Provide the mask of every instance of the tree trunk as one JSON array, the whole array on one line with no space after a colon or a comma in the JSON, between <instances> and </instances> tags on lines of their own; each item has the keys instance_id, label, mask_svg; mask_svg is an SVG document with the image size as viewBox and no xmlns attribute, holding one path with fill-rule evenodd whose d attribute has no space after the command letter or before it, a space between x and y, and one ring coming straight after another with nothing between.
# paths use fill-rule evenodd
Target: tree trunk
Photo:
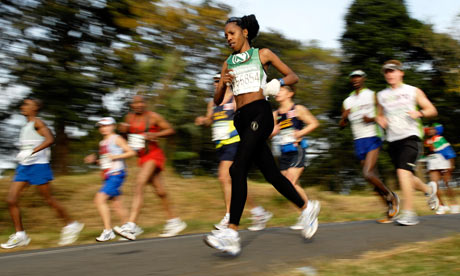
<instances>
[{"instance_id":1,"label":"tree trunk","mask_svg":"<svg viewBox=\"0 0 460 276\"><path fill-rule=\"evenodd\" d=\"M53 169L56 174L66 174L69 172L68 167L69 142L69 138L65 132L65 122L55 122L55 131L56 133L55 144L52 150L52 165Z\"/></svg>"}]
</instances>

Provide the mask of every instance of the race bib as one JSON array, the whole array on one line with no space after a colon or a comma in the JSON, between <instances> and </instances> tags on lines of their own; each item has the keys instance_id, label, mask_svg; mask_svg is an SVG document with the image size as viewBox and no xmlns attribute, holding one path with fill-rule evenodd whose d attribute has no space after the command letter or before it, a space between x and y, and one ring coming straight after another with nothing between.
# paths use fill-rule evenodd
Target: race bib
<instances>
[{"instance_id":1,"label":"race bib","mask_svg":"<svg viewBox=\"0 0 460 276\"><path fill-rule=\"evenodd\" d=\"M246 93L259 91L260 87L260 72L259 68L255 65L249 65L237 67L233 69L235 73L235 77L232 84L232 89L235 95L243 94Z\"/></svg>"},{"instance_id":2,"label":"race bib","mask_svg":"<svg viewBox=\"0 0 460 276\"><path fill-rule=\"evenodd\" d=\"M229 126L229 122L227 121L218 121L213 124L212 133L212 140L214 141L225 140L230 138Z\"/></svg>"},{"instance_id":3,"label":"race bib","mask_svg":"<svg viewBox=\"0 0 460 276\"><path fill-rule=\"evenodd\" d=\"M100 168L103 170L112 168L112 160L110 158L109 159L107 154L102 154L100 160L99 159Z\"/></svg>"},{"instance_id":4,"label":"race bib","mask_svg":"<svg viewBox=\"0 0 460 276\"><path fill-rule=\"evenodd\" d=\"M296 142L296 139L294 135L295 131L291 128L288 128L280 130L279 137L280 135L280 144L283 145L291 144Z\"/></svg>"},{"instance_id":5,"label":"race bib","mask_svg":"<svg viewBox=\"0 0 460 276\"><path fill-rule=\"evenodd\" d=\"M145 138L143 135L139 134L128 134L128 145L134 150L139 150L145 148Z\"/></svg>"}]
</instances>

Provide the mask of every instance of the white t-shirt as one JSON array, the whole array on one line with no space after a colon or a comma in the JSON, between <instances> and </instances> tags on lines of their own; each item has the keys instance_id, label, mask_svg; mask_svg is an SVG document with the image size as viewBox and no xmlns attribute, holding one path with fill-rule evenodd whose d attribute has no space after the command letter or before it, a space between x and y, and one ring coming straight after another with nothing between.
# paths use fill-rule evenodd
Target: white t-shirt
<instances>
[{"instance_id":1,"label":"white t-shirt","mask_svg":"<svg viewBox=\"0 0 460 276\"><path fill-rule=\"evenodd\" d=\"M408 111L413 111L417 110L416 93L417 88L406 84L403 84L394 89L389 87L377 93L379 103L383 108L383 113L387 120L388 124L386 133L388 142L400 140L412 136L417 136L421 138L423 137L423 129L420 119L413 119L409 116Z\"/></svg>"},{"instance_id":2,"label":"white t-shirt","mask_svg":"<svg viewBox=\"0 0 460 276\"><path fill-rule=\"evenodd\" d=\"M367 123L363 120L364 115L370 118L375 118L376 113L375 92L369 89L363 88L358 94L354 91L344 100L343 104L343 108L350 111L348 118L350 122L353 135L355 140L368 137L372 137L376 136L381 137L382 133L379 127L375 122Z\"/></svg>"}]
</instances>

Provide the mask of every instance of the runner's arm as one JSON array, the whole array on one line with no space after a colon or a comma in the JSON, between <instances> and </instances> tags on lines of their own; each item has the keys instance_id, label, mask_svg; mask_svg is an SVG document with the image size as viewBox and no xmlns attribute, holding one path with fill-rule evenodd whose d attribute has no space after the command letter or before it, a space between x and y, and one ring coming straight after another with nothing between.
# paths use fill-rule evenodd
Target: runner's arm
<instances>
[{"instance_id":1,"label":"runner's arm","mask_svg":"<svg viewBox=\"0 0 460 276\"><path fill-rule=\"evenodd\" d=\"M54 137L51 132L50 130L45 123L41 120L37 118L35 118L35 128L38 134L39 134L44 137L45 137L45 139L41 144L34 148L32 154L36 153L42 150L51 146L54 142Z\"/></svg>"},{"instance_id":2,"label":"runner's arm","mask_svg":"<svg viewBox=\"0 0 460 276\"><path fill-rule=\"evenodd\" d=\"M221 77L219 81L219 83L216 90L214 94L214 105L219 106L222 102L224 98L227 87L227 83L232 83L234 76L229 73L227 62L225 61L223 64L221 72Z\"/></svg>"},{"instance_id":3,"label":"runner's arm","mask_svg":"<svg viewBox=\"0 0 460 276\"><path fill-rule=\"evenodd\" d=\"M377 110L377 115L375 119L375 122L380 125L383 129L386 129L388 124L386 119L384 115L383 114L383 108L378 101L378 98L376 98Z\"/></svg>"},{"instance_id":4,"label":"runner's arm","mask_svg":"<svg viewBox=\"0 0 460 276\"><path fill-rule=\"evenodd\" d=\"M175 134L175 131L169 122L165 119L159 114L154 112L152 112L150 116L151 116L151 121L155 123L160 129L160 131L154 133L152 132L147 132L145 137L149 140L154 140L157 138L169 136Z\"/></svg>"},{"instance_id":5,"label":"runner's arm","mask_svg":"<svg viewBox=\"0 0 460 276\"><path fill-rule=\"evenodd\" d=\"M270 139L278 134L280 130L279 124L277 122L278 111L274 111L273 113L274 123L275 121L274 126L274 127L272 132L270 136L269 137Z\"/></svg>"},{"instance_id":6,"label":"runner's arm","mask_svg":"<svg viewBox=\"0 0 460 276\"><path fill-rule=\"evenodd\" d=\"M212 124L213 106L213 101L210 101L207 106L207 112L205 116L200 116L195 119L195 125L200 125L209 126Z\"/></svg>"},{"instance_id":7,"label":"runner's arm","mask_svg":"<svg viewBox=\"0 0 460 276\"><path fill-rule=\"evenodd\" d=\"M423 91L418 88L417 87L416 94L416 100L417 104L421 107L421 109L417 111L409 111L408 113L411 118L415 119L423 117L434 117L438 114L436 109L429 99L428 99Z\"/></svg>"},{"instance_id":8,"label":"runner's arm","mask_svg":"<svg viewBox=\"0 0 460 276\"><path fill-rule=\"evenodd\" d=\"M313 114L305 107L301 105L296 105L295 107L295 111L297 116L300 120L304 122L305 126L305 127L300 130L295 132L295 137L298 138L302 137L310 133L319 126L319 122Z\"/></svg>"},{"instance_id":9,"label":"runner's arm","mask_svg":"<svg viewBox=\"0 0 460 276\"><path fill-rule=\"evenodd\" d=\"M287 85L292 85L298 82L299 78L277 55L267 48L264 48L259 51L260 60L263 65L266 72L269 66L269 65L273 65L283 76L284 84Z\"/></svg>"},{"instance_id":10,"label":"runner's arm","mask_svg":"<svg viewBox=\"0 0 460 276\"><path fill-rule=\"evenodd\" d=\"M342 109L342 113L341 118L339 122L339 126L342 128L344 128L348 123L348 117L350 113L350 109L345 109L343 106Z\"/></svg>"},{"instance_id":11,"label":"runner's arm","mask_svg":"<svg viewBox=\"0 0 460 276\"><path fill-rule=\"evenodd\" d=\"M111 159L125 159L136 155L136 152L133 150L129 146L124 138L120 136L117 136L115 142L116 145L123 149L123 153L118 155L113 155L112 154Z\"/></svg>"}]
</instances>

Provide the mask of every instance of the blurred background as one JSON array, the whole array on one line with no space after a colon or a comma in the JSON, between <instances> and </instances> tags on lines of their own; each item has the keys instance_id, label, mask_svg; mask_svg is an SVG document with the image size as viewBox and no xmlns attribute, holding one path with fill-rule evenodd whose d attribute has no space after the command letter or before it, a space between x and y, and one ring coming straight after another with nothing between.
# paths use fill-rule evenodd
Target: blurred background
<instances>
[{"instance_id":1,"label":"blurred background","mask_svg":"<svg viewBox=\"0 0 460 276\"><path fill-rule=\"evenodd\" d=\"M215 176L217 164L210 129L194 126L194 117L206 114L206 104L213 96L212 77L230 53L223 35L224 23L230 15L242 16L251 12L240 5L247 1L228 1L239 6L233 7L225 1L209 0L202 1L130 0L7 0L0 3L0 172L11 175L15 165L14 159L20 128L25 121L18 112L22 99L29 95L43 100L44 107L40 115L48 123L55 135L56 142L52 149L52 164L56 175L84 174L92 168L83 165L82 157L96 150L100 137L95 128L95 121L102 116L114 116L119 122L128 110L130 97L135 94L142 94L146 96L150 110L160 113L175 127L177 134L163 143L171 167L184 178L202 175ZM451 27L445 32L435 31L434 25L412 18L405 0L353 0L342 12L343 31L337 39L338 48L323 46L314 36L307 40L285 35L282 30L265 29L260 20L262 30L252 46L270 48L300 76L295 102L307 106L322 124L309 138L306 169L301 179L302 186L317 185L325 189L343 193L366 186L360 175L359 161L353 155L353 142L350 129L339 130L338 125L342 102L353 89L349 84L348 75L352 70L361 69L368 74L367 86L375 92L385 88L385 82L380 72L381 64L388 59L400 59L405 65L405 81L422 89L438 109L439 117L423 122L444 124L444 135L458 153L460 149L460 126L456 120L460 118L460 7L455 13ZM389 185L395 185L394 174L387 155L384 150L379 157L379 171ZM288 9L296 9L296 1L285 1L288 8L274 20L292 20ZM315 22L305 18L296 17L297 25L306 29L316 29ZM269 79L280 77L277 72L269 71ZM259 173L253 172L250 178L263 180ZM278 10L275 6L264 9Z\"/></svg>"}]
</instances>

